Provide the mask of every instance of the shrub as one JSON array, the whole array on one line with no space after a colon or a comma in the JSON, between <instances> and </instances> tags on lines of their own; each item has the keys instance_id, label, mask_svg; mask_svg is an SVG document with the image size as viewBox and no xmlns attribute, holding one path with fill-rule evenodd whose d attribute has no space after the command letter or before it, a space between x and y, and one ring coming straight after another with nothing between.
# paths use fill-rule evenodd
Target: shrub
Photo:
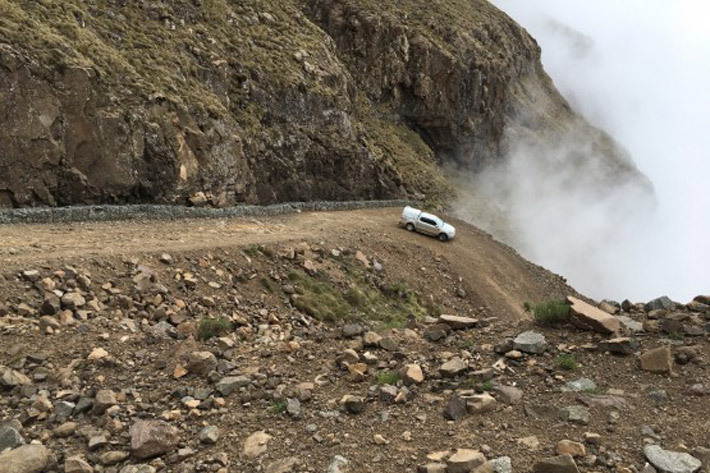
<instances>
[{"instance_id":1,"label":"shrub","mask_svg":"<svg viewBox=\"0 0 710 473\"><path fill-rule=\"evenodd\" d=\"M392 385L396 384L400 377L399 373L395 371L381 371L377 373L377 381L378 385L384 385L388 384Z\"/></svg>"},{"instance_id":2,"label":"shrub","mask_svg":"<svg viewBox=\"0 0 710 473\"><path fill-rule=\"evenodd\" d=\"M551 300L536 304L533 309L535 320L538 325L549 326L562 324L568 321L570 308L565 301L559 300Z\"/></svg>"},{"instance_id":3,"label":"shrub","mask_svg":"<svg viewBox=\"0 0 710 473\"><path fill-rule=\"evenodd\" d=\"M214 337L222 335L231 331L232 329L232 324L230 320L225 317L220 317L218 318L205 318L200 321L197 334L199 340L207 340Z\"/></svg>"},{"instance_id":4,"label":"shrub","mask_svg":"<svg viewBox=\"0 0 710 473\"><path fill-rule=\"evenodd\" d=\"M491 380L487 380L482 383L481 388L484 391L488 391L492 390L493 386L493 384Z\"/></svg>"},{"instance_id":5,"label":"shrub","mask_svg":"<svg viewBox=\"0 0 710 473\"><path fill-rule=\"evenodd\" d=\"M573 355L567 354L563 354L558 356L556 360L559 367L566 371L572 371L576 370L579 366Z\"/></svg>"}]
</instances>

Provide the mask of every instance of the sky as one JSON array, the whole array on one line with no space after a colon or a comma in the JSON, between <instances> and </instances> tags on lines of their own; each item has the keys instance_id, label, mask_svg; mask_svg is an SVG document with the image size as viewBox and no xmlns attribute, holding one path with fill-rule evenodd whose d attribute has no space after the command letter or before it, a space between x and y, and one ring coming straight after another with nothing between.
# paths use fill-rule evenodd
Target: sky
<instances>
[{"instance_id":1,"label":"sky","mask_svg":"<svg viewBox=\"0 0 710 473\"><path fill-rule=\"evenodd\" d=\"M558 195L536 198L534 211L523 194L508 203L518 218L549 213L549 220L536 228L534 223L517 231L522 253L534 261L568 278L572 286L593 298L643 301L663 295L685 303L700 294L710 294L710 73L710 0L493 0L495 4L528 30L537 40L543 50L543 64L558 88L574 108L592 123L610 133L631 155L638 168L650 178L657 194L657 208L652 215L631 212L617 220L605 216L618 208L618 202L636 198L622 191L607 206L582 196L567 199ZM567 238L546 228L562 216L587 215L570 222ZM527 169L519 176L541 177Z\"/></svg>"}]
</instances>

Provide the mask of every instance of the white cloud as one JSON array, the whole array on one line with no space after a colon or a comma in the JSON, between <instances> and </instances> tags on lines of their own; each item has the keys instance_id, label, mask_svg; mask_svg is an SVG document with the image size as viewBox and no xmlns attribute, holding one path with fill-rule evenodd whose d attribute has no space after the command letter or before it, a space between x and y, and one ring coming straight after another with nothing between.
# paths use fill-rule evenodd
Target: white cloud
<instances>
[{"instance_id":1,"label":"white cloud","mask_svg":"<svg viewBox=\"0 0 710 473\"><path fill-rule=\"evenodd\" d=\"M588 120L606 130L630 152L637 165L653 182L659 199L657 215L640 215L632 210L619 215L620 203L634 197L622 190L603 202L583 190L573 195L543 195L527 193L519 178L539 189L546 178L549 189L563 190L554 184L569 177L564 175L550 176L528 167L521 168L514 152L507 167L487 171L486 179L516 183L502 194L499 188L488 197L499 199L515 219L513 240L525 255L567 277L572 285L593 297L644 300L664 294L681 301L690 300L695 294L710 293L710 122L710 27L710 2L703 0L602 0L494 0L495 4L527 28L543 48L543 63L559 89ZM555 220L568 218L566 235L553 231Z\"/></svg>"}]
</instances>

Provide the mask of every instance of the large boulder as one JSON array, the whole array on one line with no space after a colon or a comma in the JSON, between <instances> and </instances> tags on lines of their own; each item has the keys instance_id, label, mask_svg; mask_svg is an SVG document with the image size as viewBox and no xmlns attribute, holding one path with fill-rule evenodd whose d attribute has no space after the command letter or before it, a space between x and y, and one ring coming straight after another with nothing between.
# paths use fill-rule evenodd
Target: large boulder
<instances>
[{"instance_id":1,"label":"large boulder","mask_svg":"<svg viewBox=\"0 0 710 473\"><path fill-rule=\"evenodd\" d=\"M570 319L571 323L579 328L586 330L591 330L606 334L614 333L619 331L621 327L620 321L614 316L581 300L568 295L567 300L570 305Z\"/></svg>"}]
</instances>

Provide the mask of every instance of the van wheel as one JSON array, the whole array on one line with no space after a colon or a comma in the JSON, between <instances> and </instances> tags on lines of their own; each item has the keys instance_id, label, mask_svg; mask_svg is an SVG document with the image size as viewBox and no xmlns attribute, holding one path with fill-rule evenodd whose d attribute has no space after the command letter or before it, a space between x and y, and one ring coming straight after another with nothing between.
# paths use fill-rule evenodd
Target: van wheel
<instances>
[{"instance_id":1,"label":"van wheel","mask_svg":"<svg viewBox=\"0 0 710 473\"><path fill-rule=\"evenodd\" d=\"M448 240L448 236L444 233L440 233L438 236L438 239L443 242L447 241Z\"/></svg>"},{"instance_id":2,"label":"van wheel","mask_svg":"<svg viewBox=\"0 0 710 473\"><path fill-rule=\"evenodd\" d=\"M405 227L408 231L414 231L415 228L413 224L411 223L407 223Z\"/></svg>"}]
</instances>

